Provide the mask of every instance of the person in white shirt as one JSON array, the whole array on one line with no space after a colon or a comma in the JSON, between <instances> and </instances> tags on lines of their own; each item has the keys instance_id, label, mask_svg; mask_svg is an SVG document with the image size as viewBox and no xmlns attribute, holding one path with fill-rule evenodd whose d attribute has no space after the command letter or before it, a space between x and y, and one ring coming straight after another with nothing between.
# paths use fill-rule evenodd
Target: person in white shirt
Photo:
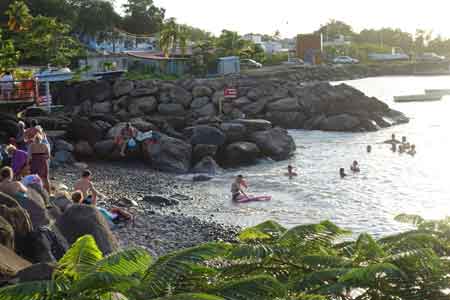
<instances>
[{"instance_id":1,"label":"person in white shirt","mask_svg":"<svg viewBox=\"0 0 450 300\"><path fill-rule=\"evenodd\" d=\"M12 98L11 97L14 86L13 80L14 80L13 76L12 76L11 72L7 71L5 73L0 80L1 93L2 93L3 98L8 99Z\"/></svg>"}]
</instances>

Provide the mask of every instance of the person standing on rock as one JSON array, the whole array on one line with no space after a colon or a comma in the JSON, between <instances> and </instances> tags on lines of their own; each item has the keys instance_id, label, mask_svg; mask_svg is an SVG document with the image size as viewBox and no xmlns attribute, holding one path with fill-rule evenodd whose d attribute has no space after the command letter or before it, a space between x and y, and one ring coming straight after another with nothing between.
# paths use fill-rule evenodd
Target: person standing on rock
<instances>
[{"instance_id":1,"label":"person standing on rock","mask_svg":"<svg viewBox=\"0 0 450 300\"><path fill-rule=\"evenodd\" d=\"M83 200L82 203L84 204L96 206L97 201L97 197L100 193L96 190L93 183L92 182L92 175L91 171L87 170L84 170L81 175L81 178L76 182L74 187L75 189L76 190L81 192L83 196Z\"/></svg>"},{"instance_id":2,"label":"person standing on rock","mask_svg":"<svg viewBox=\"0 0 450 300\"><path fill-rule=\"evenodd\" d=\"M119 135L116 139L116 143L121 147L120 154L123 158L125 156L125 152L130 143L133 141L136 143L134 139L136 138L137 132L136 128L135 128L130 124L132 123L126 123L125 127L121 130Z\"/></svg>"},{"instance_id":3,"label":"person standing on rock","mask_svg":"<svg viewBox=\"0 0 450 300\"><path fill-rule=\"evenodd\" d=\"M35 137L33 143L29 147L29 158L31 170L31 174L36 174L43 180L44 186L48 193L50 193L49 167L50 153L49 147L44 143L42 135L39 132Z\"/></svg>"}]
</instances>

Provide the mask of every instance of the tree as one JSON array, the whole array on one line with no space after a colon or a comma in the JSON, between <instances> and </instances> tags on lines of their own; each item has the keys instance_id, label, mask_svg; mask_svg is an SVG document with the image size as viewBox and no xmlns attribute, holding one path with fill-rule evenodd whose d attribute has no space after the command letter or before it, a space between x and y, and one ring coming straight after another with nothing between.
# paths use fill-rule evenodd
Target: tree
<instances>
[{"instance_id":1,"label":"tree","mask_svg":"<svg viewBox=\"0 0 450 300\"><path fill-rule=\"evenodd\" d=\"M354 32L351 26L341 21L331 19L328 23L320 27L320 29L316 32L323 34L325 41L331 40L336 38L340 36L340 35L347 36L353 36Z\"/></svg>"},{"instance_id":2,"label":"tree","mask_svg":"<svg viewBox=\"0 0 450 300\"><path fill-rule=\"evenodd\" d=\"M30 14L28 6L22 1L15 1L10 5L6 11L6 15L8 16L8 30L15 32L22 32L28 30L31 24L32 17Z\"/></svg>"},{"instance_id":3,"label":"tree","mask_svg":"<svg viewBox=\"0 0 450 300\"><path fill-rule=\"evenodd\" d=\"M153 0L128 0L123 6L125 10L125 17L123 18L122 25L123 29L131 33L138 34L151 34L155 33L159 31L162 25L164 19L165 13L165 9L156 7L153 3Z\"/></svg>"},{"instance_id":4,"label":"tree","mask_svg":"<svg viewBox=\"0 0 450 300\"><path fill-rule=\"evenodd\" d=\"M115 26L119 24L120 16L114 11L114 7L110 2L101 0L86 0L84 1L79 1L78 5L77 16L73 28L74 31L82 35L96 36L104 32L112 32Z\"/></svg>"},{"instance_id":5,"label":"tree","mask_svg":"<svg viewBox=\"0 0 450 300\"><path fill-rule=\"evenodd\" d=\"M5 40L2 39L2 33L0 29L0 73L13 68L17 66L20 56L19 52L15 49L13 42L11 39Z\"/></svg>"}]
</instances>

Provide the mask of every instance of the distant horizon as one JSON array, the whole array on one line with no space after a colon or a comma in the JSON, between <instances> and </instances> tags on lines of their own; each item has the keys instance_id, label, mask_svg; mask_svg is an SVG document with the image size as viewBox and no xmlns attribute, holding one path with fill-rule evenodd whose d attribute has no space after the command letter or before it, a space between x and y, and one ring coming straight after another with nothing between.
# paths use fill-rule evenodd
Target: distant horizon
<instances>
[{"instance_id":1,"label":"distant horizon","mask_svg":"<svg viewBox=\"0 0 450 300\"><path fill-rule=\"evenodd\" d=\"M225 5L223 1L203 0L180 1L176 0L154 0L155 5L166 9L166 18L174 17L180 23L199 28L217 35L224 29L236 31L242 35L249 33L267 34L272 35L279 29L282 38L292 38L299 34L313 32L332 19L342 21L352 26L355 32L365 29L397 28L414 35L416 29L432 30L434 38L439 35L446 38L450 38L450 23L446 9L450 5L440 0L428 0L425 6L417 7L413 6L414 3L400 3L396 1L380 0L373 4L361 3L364 1L350 0L336 1L326 0L319 6L314 3L292 3L288 0L278 0L275 5L267 0L261 0L256 3L249 1L228 0ZM126 0L115 0L115 5L118 10Z\"/></svg>"}]
</instances>

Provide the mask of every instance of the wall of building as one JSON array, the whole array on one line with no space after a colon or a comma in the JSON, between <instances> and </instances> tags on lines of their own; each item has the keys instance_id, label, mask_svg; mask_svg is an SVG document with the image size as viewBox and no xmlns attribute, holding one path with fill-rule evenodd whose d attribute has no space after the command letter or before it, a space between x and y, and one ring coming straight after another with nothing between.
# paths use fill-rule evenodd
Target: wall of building
<instances>
[{"instance_id":1,"label":"wall of building","mask_svg":"<svg viewBox=\"0 0 450 300\"><path fill-rule=\"evenodd\" d=\"M302 59L307 63L315 64L319 64L322 62L323 44L323 38L321 34L308 34L304 35L297 35L297 53L298 57Z\"/></svg>"}]
</instances>

